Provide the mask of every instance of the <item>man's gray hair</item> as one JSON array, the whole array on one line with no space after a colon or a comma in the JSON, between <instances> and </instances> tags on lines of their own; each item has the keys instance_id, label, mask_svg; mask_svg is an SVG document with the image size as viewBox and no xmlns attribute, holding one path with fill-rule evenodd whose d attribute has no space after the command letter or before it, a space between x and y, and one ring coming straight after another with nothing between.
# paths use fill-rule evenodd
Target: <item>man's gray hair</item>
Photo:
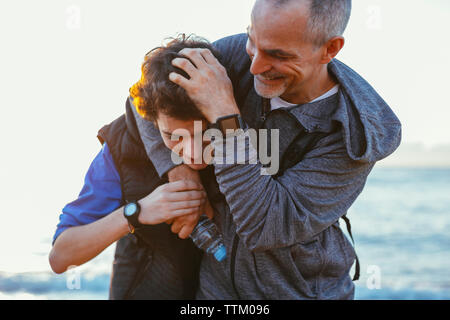
<instances>
[{"instance_id":1,"label":"man's gray hair","mask_svg":"<svg viewBox=\"0 0 450 320\"><path fill-rule=\"evenodd\" d=\"M342 36L347 26L350 17L352 5L351 0L308 0L310 3L310 15L307 28L307 33L305 39L318 46L325 44L330 39L336 36ZM275 5L279 7L296 0L275 0Z\"/></svg>"}]
</instances>

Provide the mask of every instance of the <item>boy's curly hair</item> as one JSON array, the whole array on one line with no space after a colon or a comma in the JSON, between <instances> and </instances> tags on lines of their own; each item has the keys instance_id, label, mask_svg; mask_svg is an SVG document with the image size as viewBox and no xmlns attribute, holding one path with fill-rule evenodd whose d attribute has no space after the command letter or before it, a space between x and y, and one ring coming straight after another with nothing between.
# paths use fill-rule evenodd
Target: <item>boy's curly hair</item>
<instances>
[{"instance_id":1,"label":"boy's curly hair","mask_svg":"<svg viewBox=\"0 0 450 320\"><path fill-rule=\"evenodd\" d=\"M210 50L217 59L219 57L218 53L207 40L198 37L194 35L187 36L183 33L174 38L170 38L167 44L153 49L146 54L142 67L142 75L139 81L130 88L130 94L133 99L133 103L140 115L146 119L152 121L156 121L159 112L181 120L200 119L204 118L183 88L169 80L169 73L176 72L189 79L189 76L182 70L172 65L171 62L175 57L182 57L177 53L185 48L206 48Z\"/></svg>"}]
</instances>

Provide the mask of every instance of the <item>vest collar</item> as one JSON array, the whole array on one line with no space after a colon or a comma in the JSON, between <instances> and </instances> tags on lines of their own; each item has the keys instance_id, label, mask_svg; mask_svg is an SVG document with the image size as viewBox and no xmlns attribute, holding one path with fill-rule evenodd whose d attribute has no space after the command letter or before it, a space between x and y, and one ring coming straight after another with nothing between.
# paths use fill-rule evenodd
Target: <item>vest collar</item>
<instances>
[{"instance_id":1,"label":"vest collar","mask_svg":"<svg viewBox=\"0 0 450 320\"><path fill-rule=\"evenodd\" d=\"M133 104L132 105L131 97L129 97L126 102L126 106L125 119L128 131L135 140L142 143L141 139L136 122L133 109L131 108L135 108Z\"/></svg>"}]
</instances>

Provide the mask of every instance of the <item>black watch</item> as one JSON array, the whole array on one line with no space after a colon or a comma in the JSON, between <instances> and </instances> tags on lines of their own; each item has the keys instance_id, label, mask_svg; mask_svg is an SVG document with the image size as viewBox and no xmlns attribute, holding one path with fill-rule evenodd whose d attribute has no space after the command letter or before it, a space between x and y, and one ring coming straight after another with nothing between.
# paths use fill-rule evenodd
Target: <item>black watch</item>
<instances>
[{"instance_id":1,"label":"black watch","mask_svg":"<svg viewBox=\"0 0 450 320\"><path fill-rule=\"evenodd\" d=\"M139 215L141 210L139 203L135 202L128 202L124 207L123 213L125 217L128 221L128 223L136 229L140 227L142 227L142 225L138 220Z\"/></svg>"},{"instance_id":2,"label":"black watch","mask_svg":"<svg viewBox=\"0 0 450 320\"><path fill-rule=\"evenodd\" d=\"M212 128L219 129L222 133L225 138L227 134L227 130L233 130L244 129L245 125L240 115L238 114L233 114L231 115L220 117L215 122L208 127Z\"/></svg>"}]
</instances>

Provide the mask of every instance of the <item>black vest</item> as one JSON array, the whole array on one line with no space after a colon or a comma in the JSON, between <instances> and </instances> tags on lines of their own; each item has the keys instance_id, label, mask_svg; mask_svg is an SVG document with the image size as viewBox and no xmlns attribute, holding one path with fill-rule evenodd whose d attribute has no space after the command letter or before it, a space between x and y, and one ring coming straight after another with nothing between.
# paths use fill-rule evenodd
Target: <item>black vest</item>
<instances>
[{"instance_id":1,"label":"black vest","mask_svg":"<svg viewBox=\"0 0 450 320\"><path fill-rule=\"evenodd\" d=\"M110 299L193 299L198 285L198 275L201 253L194 245L190 239L185 240L179 239L177 235L172 233L168 224L163 223L158 225L146 226L136 231L135 235L130 234L124 237L117 242L112 275L110 293ZM98 138L102 144L106 142L111 152L115 165L120 176L122 195L122 205L130 201L136 201L148 195L156 188L168 181L159 177L153 165L147 155L139 134L133 112L127 98L126 113L98 131Z\"/></svg>"}]
</instances>

